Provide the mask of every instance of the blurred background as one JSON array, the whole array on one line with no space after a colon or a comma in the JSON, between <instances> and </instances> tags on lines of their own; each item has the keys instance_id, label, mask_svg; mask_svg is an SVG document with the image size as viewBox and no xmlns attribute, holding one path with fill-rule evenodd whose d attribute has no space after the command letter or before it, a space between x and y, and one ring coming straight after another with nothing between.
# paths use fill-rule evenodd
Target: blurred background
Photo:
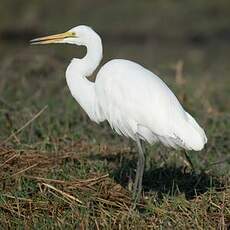
<instances>
[{"instance_id":1,"label":"blurred background","mask_svg":"<svg viewBox=\"0 0 230 230\"><path fill-rule=\"evenodd\" d=\"M104 140L107 142L121 139L114 137L106 125L99 128L90 122L71 96L65 82L65 70L72 57L82 57L85 52L84 48L67 45L29 46L29 40L36 37L65 31L77 25L84 24L91 26L102 36L104 47L104 57L102 64L113 58L126 58L138 62L157 74L172 88L186 109L194 115L202 126L207 130L209 136L213 134L213 130L218 126L216 135L220 135L219 144L228 146L229 142L225 137L229 134L229 130L220 127L229 125L227 100L230 93L230 47L229 43L230 35L230 0L219 0L196 1L188 0L182 1L118 0L114 1L98 0L80 0L58 1L16 0L12 1L2 0L0 10L0 109L0 138L5 139L14 131L19 128L44 106L48 105L48 110L30 128L23 131L20 137L20 143L32 144L40 140L66 136L74 138L81 137L100 142ZM109 132L112 135L106 140Z\"/></svg>"}]
</instances>

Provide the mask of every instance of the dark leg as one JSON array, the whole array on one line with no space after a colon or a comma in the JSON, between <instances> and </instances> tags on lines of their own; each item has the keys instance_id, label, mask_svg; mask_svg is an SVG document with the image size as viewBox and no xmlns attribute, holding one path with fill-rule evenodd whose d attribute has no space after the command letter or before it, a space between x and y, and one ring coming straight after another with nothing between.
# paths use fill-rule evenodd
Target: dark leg
<instances>
[{"instance_id":1,"label":"dark leg","mask_svg":"<svg viewBox=\"0 0 230 230\"><path fill-rule=\"evenodd\" d=\"M140 139L139 138L137 134L136 136L136 140L138 151L138 158L136 174L134 186L133 193L133 198L135 202L135 203L139 201L142 189L142 180L144 171L145 161L144 151L143 150Z\"/></svg>"},{"instance_id":2,"label":"dark leg","mask_svg":"<svg viewBox=\"0 0 230 230\"><path fill-rule=\"evenodd\" d=\"M191 168L192 168L193 171L195 171L194 165L193 164L189 156L186 151L185 149L184 151L183 151L186 159L189 163Z\"/></svg>"}]
</instances>

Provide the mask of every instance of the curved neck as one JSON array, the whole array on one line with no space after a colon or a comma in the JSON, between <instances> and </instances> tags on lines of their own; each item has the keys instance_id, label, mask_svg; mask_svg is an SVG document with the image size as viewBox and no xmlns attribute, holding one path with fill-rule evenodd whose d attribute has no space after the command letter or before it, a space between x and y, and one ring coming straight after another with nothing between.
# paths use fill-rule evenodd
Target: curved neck
<instances>
[{"instance_id":1,"label":"curved neck","mask_svg":"<svg viewBox=\"0 0 230 230\"><path fill-rule=\"evenodd\" d=\"M92 42L88 41L85 45L87 48L87 53L84 58L80 59L74 58L71 62L67 69L66 74L66 80L72 95L78 102L92 120L99 122L101 121L101 116L98 114L100 113L95 92L95 83L90 81L86 78L92 74L99 64L102 58L102 45L100 37L98 35L91 40Z\"/></svg>"},{"instance_id":2,"label":"curved neck","mask_svg":"<svg viewBox=\"0 0 230 230\"><path fill-rule=\"evenodd\" d=\"M82 45L86 46L87 50L85 57L79 60L79 69L83 75L84 76L88 76L92 75L92 74L98 66L99 65L103 55L103 51L102 44L100 37L95 32L95 36L84 44Z\"/></svg>"}]
</instances>

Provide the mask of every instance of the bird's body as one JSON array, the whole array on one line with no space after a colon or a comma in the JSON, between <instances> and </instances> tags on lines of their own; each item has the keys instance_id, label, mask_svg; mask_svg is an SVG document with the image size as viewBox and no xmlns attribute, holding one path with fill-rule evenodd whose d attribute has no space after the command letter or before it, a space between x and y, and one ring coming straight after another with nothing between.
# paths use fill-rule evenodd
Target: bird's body
<instances>
[{"instance_id":1,"label":"bird's body","mask_svg":"<svg viewBox=\"0 0 230 230\"><path fill-rule=\"evenodd\" d=\"M91 94L87 96L87 99L91 98L91 102L80 103L91 119L98 123L102 121L107 120L112 128L119 134L129 137L135 140L135 134L138 134L140 138L152 144L159 141L166 145L174 148L181 147L190 150L201 150L206 141L206 137L203 130L199 126L190 114L185 111L173 93L161 79L151 72L135 62L121 59L114 59L105 64L98 73L96 78L95 83L87 82L83 81L83 83L89 84ZM75 65L70 64L66 74L67 82L73 96L77 101L81 101L78 97L79 93L76 95L74 90L71 90L73 85L78 87L78 93L80 89L82 80L79 78L74 70ZM90 109L84 108L86 104L90 104ZM73 81L70 80L73 72ZM84 87L81 88L85 91Z\"/></svg>"},{"instance_id":2,"label":"bird's body","mask_svg":"<svg viewBox=\"0 0 230 230\"><path fill-rule=\"evenodd\" d=\"M131 138L136 141L138 145L139 155L138 167L135 185L138 189L140 195L144 163L144 155L140 143L140 139L144 140L152 144L159 141L165 145L175 148L180 147L189 150L201 150L207 141L205 133L192 116L184 110L176 97L163 81L157 76L150 71L135 62L121 59L114 59L105 64L98 72L95 82L92 82L87 79L95 70L99 64L102 58L102 44L99 35L90 28L86 26L78 26L63 34L46 37L33 40L33 42L40 44L55 43L69 43L79 45L83 45L87 47L87 53L85 57L81 59L73 59L67 69L66 74L66 79L71 93L92 120L98 123L107 120L112 128L118 133Z\"/></svg>"}]
</instances>

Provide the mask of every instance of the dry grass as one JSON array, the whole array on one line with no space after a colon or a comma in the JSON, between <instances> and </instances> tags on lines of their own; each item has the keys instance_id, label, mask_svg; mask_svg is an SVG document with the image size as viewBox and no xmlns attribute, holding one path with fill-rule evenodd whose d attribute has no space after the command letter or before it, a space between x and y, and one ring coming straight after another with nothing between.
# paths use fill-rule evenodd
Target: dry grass
<instances>
[{"instance_id":1,"label":"dry grass","mask_svg":"<svg viewBox=\"0 0 230 230\"><path fill-rule=\"evenodd\" d=\"M186 227L199 229L205 228L206 224L214 228L218 227L225 230L230 223L230 188L227 180L223 178L222 184L217 188L210 188L204 192L193 196L193 198L186 199L183 193L174 197L158 192L145 192L137 210L132 209L131 193L114 180L112 176L108 174L89 172L85 173L82 178L77 177L71 171L68 179L59 179L54 172L57 172L70 163L71 161L76 168L75 170L81 170L80 162L86 160L88 165L92 161L87 154L83 157L82 153L95 151L95 145L86 145L85 141L80 141L71 146L69 152L66 148L58 154L41 152L34 150L16 150L6 146L0 147L1 163L1 172L0 176L2 183L1 187L2 192L0 197L1 221L2 226L13 228L18 225L22 225L28 228L41 226L43 225L48 227L52 222L54 228L62 228L65 226L78 227L82 229L93 228L99 229L104 228L115 228L120 229L141 228L146 229L147 227L156 228L161 225L168 229L176 226L181 229ZM101 148L98 145L97 149L102 156L104 151L115 152L122 155L131 149L120 149L120 153L118 148L110 149L108 145ZM76 149L80 151L76 155Z\"/></svg>"},{"instance_id":2,"label":"dry grass","mask_svg":"<svg viewBox=\"0 0 230 230\"><path fill-rule=\"evenodd\" d=\"M63 89L58 97L52 97L56 88L62 84L62 75L56 84L52 77L46 80L46 86L51 92L44 96L40 91L43 86L43 81L35 79L17 79L10 68L12 64L5 68L6 76L16 83L6 94L10 98L15 90L25 89L20 100L22 104L15 104L13 109L10 103L4 100L4 109L0 118L3 122L1 123L3 140L0 149L0 177L1 181L0 204L0 217L1 225L5 228L29 228L61 229L65 227L87 229L133 229L160 228L169 229L173 228L182 229L188 228L199 229L227 229L230 223L229 141L228 137L230 124L225 101L221 99L227 95L227 80L214 86L209 78L202 79L202 84L196 79L192 80L184 77L182 65L178 62L176 69L176 78L179 82L174 86L183 103L197 111L207 130L209 141L208 145L201 154L191 154L196 171L191 170L187 161L182 156L179 151L168 152L160 146L147 147L149 153L143 182L144 190L141 201L137 209L133 210L131 196L132 179L135 175L136 159L135 148L125 140L114 136L109 128L105 125L97 126L90 122L83 111L75 111L75 102L71 100L67 91ZM44 60L31 67L39 73L43 70ZM38 94L33 94L34 89L31 85L31 81L36 81L36 86L40 85ZM32 99L24 104L26 95L35 95ZM220 98L214 96L217 88L222 92ZM24 75L31 75L30 69L25 72L19 68ZM187 97L193 93L195 94L193 100ZM193 92L196 85L200 86ZM33 101L38 102L34 107ZM202 104L201 109L196 105ZM57 72L51 73L56 76ZM41 101L43 106L38 105ZM218 103L212 101L217 99Z\"/></svg>"},{"instance_id":3,"label":"dry grass","mask_svg":"<svg viewBox=\"0 0 230 230\"><path fill-rule=\"evenodd\" d=\"M13 92L17 92L21 96L20 101L13 106L4 98L4 108L1 114L1 136L3 140L0 149L0 178L2 182L0 186L0 223L5 228L28 228L62 229L65 227L87 229L144 229L148 228L181 229L217 229L227 229L230 223L229 138L230 123L225 101L227 94L227 78L220 83L214 85L211 79L207 77L201 80L185 78L182 66L178 63L176 69L178 84L173 85L183 104L197 112L205 127L209 138L209 142L206 148L199 154L193 153L191 155L196 171L191 170L187 161L182 156L179 151L169 151L159 146L147 147L148 152L143 183L144 191L138 209L133 210L131 196L132 179L135 175L136 159L135 148L126 141L114 135L108 127L103 124L99 127L90 122L83 111L76 109L75 102L69 97L69 93L65 89L56 94L56 89L63 85L62 74L48 70L43 73L45 78L51 72L52 76L44 81L36 78L44 71L44 56L38 58L35 67L31 62L31 67L27 69L18 68L22 75L31 76L31 70L39 72L32 78L23 77L19 79L11 68L17 61L18 57L9 61L9 66L3 63L6 77L15 83L5 94L5 98L12 98L17 100ZM51 89L47 95L43 95L40 90L45 87ZM30 51L23 63L30 59L31 55ZM220 91L221 95L215 96L216 89ZM60 63L53 62L53 69ZM30 95L34 96L27 101L26 97ZM35 87L39 89L34 95ZM195 94L192 99L187 96ZM32 88L31 82L36 82Z\"/></svg>"}]
</instances>

